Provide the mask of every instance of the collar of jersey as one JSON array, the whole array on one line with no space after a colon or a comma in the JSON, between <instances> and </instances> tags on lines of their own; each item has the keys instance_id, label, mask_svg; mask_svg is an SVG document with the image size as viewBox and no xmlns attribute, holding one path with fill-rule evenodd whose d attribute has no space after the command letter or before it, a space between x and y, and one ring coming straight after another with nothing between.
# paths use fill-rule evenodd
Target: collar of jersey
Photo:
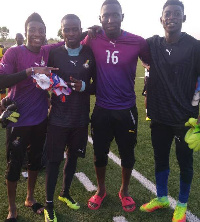
<instances>
[{"instance_id":1,"label":"collar of jersey","mask_svg":"<svg viewBox=\"0 0 200 222\"><path fill-rule=\"evenodd\" d=\"M77 48L73 49L69 48L65 45L65 48L68 52L69 56L78 56L83 46L81 45Z\"/></svg>"},{"instance_id":2,"label":"collar of jersey","mask_svg":"<svg viewBox=\"0 0 200 222\"><path fill-rule=\"evenodd\" d=\"M119 37L116 39L114 40L116 40L124 36L126 36L127 32L121 29L121 33ZM108 39L108 38L107 35L106 35L104 30L102 30L101 34L107 38ZM111 39L109 39L109 40L113 40Z\"/></svg>"}]
</instances>

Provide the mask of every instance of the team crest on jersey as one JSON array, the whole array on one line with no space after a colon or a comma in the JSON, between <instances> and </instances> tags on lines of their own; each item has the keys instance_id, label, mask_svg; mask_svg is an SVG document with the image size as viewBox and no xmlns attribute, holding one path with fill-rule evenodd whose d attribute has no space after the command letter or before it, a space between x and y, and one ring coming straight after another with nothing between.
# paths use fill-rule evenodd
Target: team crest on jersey
<instances>
[{"instance_id":1,"label":"team crest on jersey","mask_svg":"<svg viewBox=\"0 0 200 222\"><path fill-rule=\"evenodd\" d=\"M16 137L16 139L11 143L15 146L18 146L20 143L19 139L20 141L20 137Z\"/></svg>"},{"instance_id":2,"label":"team crest on jersey","mask_svg":"<svg viewBox=\"0 0 200 222\"><path fill-rule=\"evenodd\" d=\"M45 66L45 62L43 58L43 55L41 61L40 65L44 67Z\"/></svg>"},{"instance_id":3,"label":"team crest on jersey","mask_svg":"<svg viewBox=\"0 0 200 222\"><path fill-rule=\"evenodd\" d=\"M83 65L83 67L87 69L88 67L89 69L89 60L87 60Z\"/></svg>"},{"instance_id":4,"label":"team crest on jersey","mask_svg":"<svg viewBox=\"0 0 200 222\"><path fill-rule=\"evenodd\" d=\"M43 58L43 55L40 63L35 62L35 65L38 66L44 67L45 66L45 62Z\"/></svg>"}]
</instances>

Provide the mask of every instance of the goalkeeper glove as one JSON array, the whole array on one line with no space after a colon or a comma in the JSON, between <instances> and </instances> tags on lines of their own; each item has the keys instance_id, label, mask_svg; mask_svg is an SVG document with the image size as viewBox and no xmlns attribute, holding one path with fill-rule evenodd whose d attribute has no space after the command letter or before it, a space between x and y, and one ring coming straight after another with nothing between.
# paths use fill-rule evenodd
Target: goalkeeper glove
<instances>
[{"instance_id":1,"label":"goalkeeper glove","mask_svg":"<svg viewBox=\"0 0 200 222\"><path fill-rule=\"evenodd\" d=\"M15 102L10 100L9 98L6 98L1 101L1 105L5 108L5 111L1 114L0 118L0 122L1 122L3 128L4 128L8 125L9 121L15 123L17 122L20 115L17 111L17 107Z\"/></svg>"},{"instance_id":2,"label":"goalkeeper glove","mask_svg":"<svg viewBox=\"0 0 200 222\"><path fill-rule=\"evenodd\" d=\"M193 150L196 151L200 150L200 124L197 124L197 119L191 118L185 123L185 126L189 126L192 128L188 130L185 136L185 142L188 143L188 147Z\"/></svg>"}]
</instances>

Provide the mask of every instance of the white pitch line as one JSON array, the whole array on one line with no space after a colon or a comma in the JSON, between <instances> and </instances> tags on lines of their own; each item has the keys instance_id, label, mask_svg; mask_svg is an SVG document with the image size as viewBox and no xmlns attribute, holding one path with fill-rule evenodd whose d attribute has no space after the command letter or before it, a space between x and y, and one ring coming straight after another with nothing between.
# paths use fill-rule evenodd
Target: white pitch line
<instances>
[{"instance_id":1,"label":"white pitch line","mask_svg":"<svg viewBox=\"0 0 200 222\"><path fill-rule=\"evenodd\" d=\"M126 217L120 216L116 217L113 217L113 221L116 222L129 222L124 218Z\"/></svg>"},{"instance_id":2,"label":"white pitch line","mask_svg":"<svg viewBox=\"0 0 200 222\"><path fill-rule=\"evenodd\" d=\"M98 188L94 185L92 183L89 179L84 173L80 172L79 173L75 173L75 175L84 186L85 187L87 191L91 192L92 191L96 191L97 189Z\"/></svg>"},{"instance_id":3,"label":"white pitch line","mask_svg":"<svg viewBox=\"0 0 200 222\"><path fill-rule=\"evenodd\" d=\"M156 195L156 188L155 184L150 181L137 171L133 169L132 174L132 176L140 182L143 186ZM189 211L187 211L186 217L189 222L200 222L200 219L193 214ZM120 158L119 158L114 154L110 151L108 155L110 159L111 159L117 164L120 166L121 166L121 162ZM168 197L170 201L170 207L173 209L175 209L177 201L173 198L170 196L168 196ZM92 144L93 144L92 138L90 137L88 137L88 141Z\"/></svg>"}]
</instances>

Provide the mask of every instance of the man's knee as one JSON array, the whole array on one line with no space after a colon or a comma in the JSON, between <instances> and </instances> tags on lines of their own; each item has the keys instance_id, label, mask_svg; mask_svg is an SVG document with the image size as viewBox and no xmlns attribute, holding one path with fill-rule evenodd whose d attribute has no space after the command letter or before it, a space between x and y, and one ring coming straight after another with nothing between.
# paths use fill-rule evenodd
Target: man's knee
<instances>
[{"instance_id":1,"label":"man's knee","mask_svg":"<svg viewBox=\"0 0 200 222\"><path fill-rule=\"evenodd\" d=\"M131 158L122 158L121 161L121 166L125 168L132 169L134 166L135 162L135 158L133 157Z\"/></svg>"},{"instance_id":2,"label":"man's knee","mask_svg":"<svg viewBox=\"0 0 200 222\"><path fill-rule=\"evenodd\" d=\"M28 170L33 171L39 171L41 169L42 165L42 154L40 155L38 155L36 159L35 157L34 160L30 160L29 164L28 162L28 168L27 166Z\"/></svg>"},{"instance_id":3,"label":"man's knee","mask_svg":"<svg viewBox=\"0 0 200 222\"><path fill-rule=\"evenodd\" d=\"M94 163L96 167L103 167L107 166L108 162L108 155L106 154L102 156L95 155L94 158Z\"/></svg>"},{"instance_id":4,"label":"man's knee","mask_svg":"<svg viewBox=\"0 0 200 222\"><path fill-rule=\"evenodd\" d=\"M6 176L5 176L8 181L14 182L19 180L20 178L21 167L21 163L18 161L9 161L9 164L8 162L7 167Z\"/></svg>"},{"instance_id":5,"label":"man's knee","mask_svg":"<svg viewBox=\"0 0 200 222\"><path fill-rule=\"evenodd\" d=\"M31 147L30 151L28 153L28 170L33 171L37 171L41 169L42 165L42 160L43 148L41 145L41 148L36 150L35 147Z\"/></svg>"}]
</instances>

